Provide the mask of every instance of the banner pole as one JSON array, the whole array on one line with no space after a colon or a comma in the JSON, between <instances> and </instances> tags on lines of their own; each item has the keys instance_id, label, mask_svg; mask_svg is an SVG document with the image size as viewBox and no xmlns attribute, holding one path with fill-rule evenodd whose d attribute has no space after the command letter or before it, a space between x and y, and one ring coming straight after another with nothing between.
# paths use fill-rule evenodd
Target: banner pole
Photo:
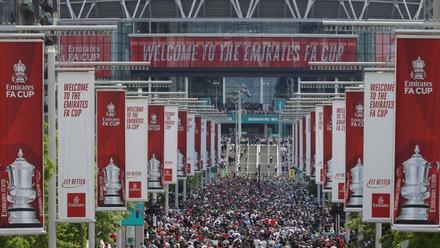
<instances>
[{"instance_id":1,"label":"banner pole","mask_svg":"<svg viewBox=\"0 0 440 248\"><path fill-rule=\"evenodd\" d=\"M175 208L178 209L179 209L179 180L177 180L177 183L175 185Z\"/></svg>"},{"instance_id":2,"label":"banner pole","mask_svg":"<svg viewBox=\"0 0 440 248\"><path fill-rule=\"evenodd\" d=\"M187 180L185 180L187 179L183 180L183 203L186 202L187 190L187 184L186 186Z\"/></svg>"},{"instance_id":3,"label":"banner pole","mask_svg":"<svg viewBox=\"0 0 440 248\"><path fill-rule=\"evenodd\" d=\"M56 108L55 104L56 92L56 84L55 61L56 51L55 46L48 46L47 52L48 60L47 58L48 70L48 125L49 147L49 159L53 162L54 168L54 173L49 181L49 200L48 213L49 211L48 220L49 244L49 248L56 248L56 176L57 172L56 151Z\"/></svg>"},{"instance_id":4,"label":"banner pole","mask_svg":"<svg viewBox=\"0 0 440 248\"><path fill-rule=\"evenodd\" d=\"M167 183L165 186L165 201L164 206L165 216L168 216L169 206L169 186Z\"/></svg>"},{"instance_id":5,"label":"banner pole","mask_svg":"<svg viewBox=\"0 0 440 248\"><path fill-rule=\"evenodd\" d=\"M88 235L89 237L88 247L90 248L94 248L95 246L95 222L90 222L89 225Z\"/></svg>"},{"instance_id":6,"label":"banner pole","mask_svg":"<svg viewBox=\"0 0 440 248\"><path fill-rule=\"evenodd\" d=\"M349 244L350 240L350 228L348 227L348 223L350 218L350 214L349 212L345 212L345 240L346 244Z\"/></svg>"},{"instance_id":7,"label":"banner pole","mask_svg":"<svg viewBox=\"0 0 440 248\"><path fill-rule=\"evenodd\" d=\"M375 230L375 248L380 248L382 247L381 244L380 240L382 236L382 223L376 223Z\"/></svg>"},{"instance_id":8,"label":"banner pole","mask_svg":"<svg viewBox=\"0 0 440 248\"><path fill-rule=\"evenodd\" d=\"M321 205L320 201L321 203L321 195L320 197L321 193L320 190L320 186L321 185L317 184L317 199L318 205Z\"/></svg>"}]
</instances>

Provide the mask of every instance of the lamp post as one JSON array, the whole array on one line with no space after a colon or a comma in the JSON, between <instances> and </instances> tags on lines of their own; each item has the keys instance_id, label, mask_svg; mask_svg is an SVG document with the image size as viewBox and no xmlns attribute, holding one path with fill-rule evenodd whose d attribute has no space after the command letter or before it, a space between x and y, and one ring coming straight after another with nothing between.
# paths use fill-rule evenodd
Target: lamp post
<instances>
[{"instance_id":1,"label":"lamp post","mask_svg":"<svg viewBox=\"0 0 440 248\"><path fill-rule=\"evenodd\" d=\"M218 93L217 88L219 84L220 86L220 82L214 81L212 84L214 85L215 91L215 106L216 110L218 108L217 104L218 100L218 96L217 91Z\"/></svg>"}]
</instances>

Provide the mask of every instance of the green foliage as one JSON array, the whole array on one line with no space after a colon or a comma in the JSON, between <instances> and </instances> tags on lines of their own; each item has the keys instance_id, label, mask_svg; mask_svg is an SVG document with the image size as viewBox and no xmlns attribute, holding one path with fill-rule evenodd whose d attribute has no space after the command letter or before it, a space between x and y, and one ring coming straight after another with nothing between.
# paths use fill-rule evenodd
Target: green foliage
<instances>
[{"instance_id":1,"label":"green foliage","mask_svg":"<svg viewBox=\"0 0 440 248\"><path fill-rule=\"evenodd\" d=\"M197 189L200 182L201 178L203 174L201 173L196 173L195 175L187 178L187 184L188 190L193 191Z\"/></svg>"},{"instance_id":2,"label":"green foliage","mask_svg":"<svg viewBox=\"0 0 440 248\"><path fill-rule=\"evenodd\" d=\"M347 246L350 247L370 247L372 244L374 247L375 237L375 224L371 223L366 223L362 222L362 214L356 213L350 215L350 218L347 224L350 229L355 231L358 235L357 231L362 229L363 242L361 243L357 241L358 236L351 237L351 241L353 241Z\"/></svg>"},{"instance_id":3,"label":"green foliage","mask_svg":"<svg viewBox=\"0 0 440 248\"><path fill-rule=\"evenodd\" d=\"M88 224L76 224L57 224L57 247L64 248L81 248L86 247L88 236ZM97 220L95 229L97 234L96 243L97 245L99 240L103 240L108 243L112 242L110 239L110 235L116 231L125 213L105 212L99 212L95 215ZM33 248L48 247L48 235L28 236L8 236L0 237L0 248ZM47 214L48 212L48 186L49 180L55 173L54 163L49 158L49 148L47 124L45 124L44 137L44 191L45 203L44 207ZM48 223L48 215L45 214L45 223ZM48 231L46 224L46 232Z\"/></svg>"},{"instance_id":4,"label":"green foliage","mask_svg":"<svg viewBox=\"0 0 440 248\"><path fill-rule=\"evenodd\" d=\"M390 224L383 224L381 243L382 241L382 247L393 248L400 248L403 243L408 242L408 247L413 248L434 248L439 247L440 241L440 234L434 233L420 233L406 232L392 231ZM371 223L363 223L361 214L352 214L349 221L348 226L353 230L357 231L361 227L363 234L364 243L363 246L357 242L356 237L351 237L351 242L348 247L374 247L375 231L375 225Z\"/></svg>"}]
</instances>

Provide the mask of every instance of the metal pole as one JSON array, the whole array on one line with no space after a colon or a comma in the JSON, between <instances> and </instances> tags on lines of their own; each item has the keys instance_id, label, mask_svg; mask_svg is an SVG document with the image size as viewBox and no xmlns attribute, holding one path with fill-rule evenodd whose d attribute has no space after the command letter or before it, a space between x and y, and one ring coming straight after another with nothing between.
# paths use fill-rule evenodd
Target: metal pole
<instances>
[{"instance_id":1,"label":"metal pole","mask_svg":"<svg viewBox=\"0 0 440 248\"><path fill-rule=\"evenodd\" d=\"M318 205L321 205L321 189L320 184L317 184L317 199Z\"/></svg>"},{"instance_id":2,"label":"metal pole","mask_svg":"<svg viewBox=\"0 0 440 248\"><path fill-rule=\"evenodd\" d=\"M122 226L118 227L116 235L116 248L121 248L122 246L121 247L122 239L122 233L121 228L123 227L120 227ZM92 248L94 247L89 247Z\"/></svg>"},{"instance_id":3,"label":"metal pole","mask_svg":"<svg viewBox=\"0 0 440 248\"><path fill-rule=\"evenodd\" d=\"M381 244L380 240L382 236L382 223L376 223L375 234L375 248L380 248L382 247Z\"/></svg>"},{"instance_id":4,"label":"metal pole","mask_svg":"<svg viewBox=\"0 0 440 248\"><path fill-rule=\"evenodd\" d=\"M177 183L175 185L175 208L178 209L179 209L179 181L177 181Z\"/></svg>"},{"instance_id":5,"label":"metal pole","mask_svg":"<svg viewBox=\"0 0 440 248\"><path fill-rule=\"evenodd\" d=\"M186 98L188 98L188 77L185 77L185 94L186 92L185 97Z\"/></svg>"},{"instance_id":6,"label":"metal pole","mask_svg":"<svg viewBox=\"0 0 440 248\"><path fill-rule=\"evenodd\" d=\"M187 189L187 184L186 186L187 180L185 180L187 179L183 180L183 202L186 202L186 198L187 196L186 197L187 191L186 193Z\"/></svg>"},{"instance_id":7,"label":"metal pole","mask_svg":"<svg viewBox=\"0 0 440 248\"><path fill-rule=\"evenodd\" d=\"M94 248L95 246L95 224L96 223L93 222L89 223L89 228L88 232L89 238L89 248Z\"/></svg>"},{"instance_id":8,"label":"metal pole","mask_svg":"<svg viewBox=\"0 0 440 248\"><path fill-rule=\"evenodd\" d=\"M350 240L350 227L349 229L348 224L350 217L350 216L349 212L345 212L345 240L346 244L349 244Z\"/></svg>"},{"instance_id":9,"label":"metal pole","mask_svg":"<svg viewBox=\"0 0 440 248\"><path fill-rule=\"evenodd\" d=\"M169 186L167 185L165 185L165 201L164 206L165 204L164 208L165 214L166 217L168 215L169 207Z\"/></svg>"},{"instance_id":10,"label":"metal pole","mask_svg":"<svg viewBox=\"0 0 440 248\"><path fill-rule=\"evenodd\" d=\"M56 108L55 104L56 94L56 85L55 62L56 50L55 46L49 46L47 50L48 56L47 65L48 63L48 118L49 124L48 122L49 130L48 128L49 142L49 158L53 163L55 172L49 181L49 204L48 209L49 213L48 220L49 242L49 248L56 248L56 173L57 169L56 154Z\"/></svg>"}]
</instances>

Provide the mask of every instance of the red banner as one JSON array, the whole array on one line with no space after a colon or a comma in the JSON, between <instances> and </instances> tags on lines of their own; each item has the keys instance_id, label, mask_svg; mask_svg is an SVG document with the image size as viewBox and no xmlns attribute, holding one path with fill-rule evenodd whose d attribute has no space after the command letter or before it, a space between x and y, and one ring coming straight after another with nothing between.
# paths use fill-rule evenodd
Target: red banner
<instances>
[{"instance_id":1,"label":"red banner","mask_svg":"<svg viewBox=\"0 0 440 248\"><path fill-rule=\"evenodd\" d=\"M187 132L188 118L187 120L188 112L186 111L179 111L178 114L178 159L177 164L178 174L177 172L178 177L186 177L186 172L189 171L190 173L190 164L187 164L186 153L187 155Z\"/></svg>"},{"instance_id":2,"label":"red banner","mask_svg":"<svg viewBox=\"0 0 440 248\"><path fill-rule=\"evenodd\" d=\"M163 188L164 176L163 178L164 170L164 163L163 165L164 157L164 118L165 106L161 105L149 105L149 117L148 124L149 122L148 143L148 190L162 190Z\"/></svg>"},{"instance_id":3,"label":"red banner","mask_svg":"<svg viewBox=\"0 0 440 248\"><path fill-rule=\"evenodd\" d=\"M97 90L96 102L97 116L97 149L98 179L97 187L98 195L98 208L112 208L125 207L125 121L126 117L125 110L125 90Z\"/></svg>"},{"instance_id":4,"label":"red banner","mask_svg":"<svg viewBox=\"0 0 440 248\"><path fill-rule=\"evenodd\" d=\"M196 116L195 119L195 150L196 172L199 172L203 170L203 168L201 156L201 116Z\"/></svg>"},{"instance_id":5,"label":"red banner","mask_svg":"<svg viewBox=\"0 0 440 248\"><path fill-rule=\"evenodd\" d=\"M438 169L440 158L440 139L439 120L440 106L438 101L440 97L440 90L435 88L440 80L438 57L440 50L440 38L403 38L397 37L397 46L396 90L395 137L395 147L394 204L393 223L408 224L408 229L414 230L414 224L430 224L437 230L439 222L438 191Z\"/></svg>"},{"instance_id":6,"label":"red banner","mask_svg":"<svg viewBox=\"0 0 440 248\"><path fill-rule=\"evenodd\" d=\"M356 61L356 47L357 39L353 37L343 37L339 38L334 36L324 37L238 37L186 37L135 36L130 38L130 53L132 61L150 61L152 67L157 68L308 68L308 61L337 62Z\"/></svg>"},{"instance_id":7,"label":"red banner","mask_svg":"<svg viewBox=\"0 0 440 248\"><path fill-rule=\"evenodd\" d=\"M346 148L345 171L345 208L354 211L360 211L362 207L363 195L363 137L364 115L364 95L363 91L346 91Z\"/></svg>"},{"instance_id":8,"label":"red banner","mask_svg":"<svg viewBox=\"0 0 440 248\"><path fill-rule=\"evenodd\" d=\"M61 35L60 38L60 48L59 59L60 61L77 62L86 62L111 61L111 35ZM101 78L109 78L111 75L111 71L107 69L105 70L101 70L97 69L95 75L96 77Z\"/></svg>"},{"instance_id":9,"label":"red banner","mask_svg":"<svg viewBox=\"0 0 440 248\"><path fill-rule=\"evenodd\" d=\"M316 115L315 117L315 112L311 112L311 163L311 177L314 178L315 178L315 160L316 154L315 139L316 128L315 121Z\"/></svg>"},{"instance_id":10,"label":"red banner","mask_svg":"<svg viewBox=\"0 0 440 248\"><path fill-rule=\"evenodd\" d=\"M327 183L328 164L329 162L332 158L332 106L330 105L324 105L323 108L323 142L323 167L322 178L325 189L327 191L331 190L331 188L327 187L325 187Z\"/></svg>"},{"instance_id":11,"label":"red banner","mask_svg":"<svg viewBox=\"0 0 440 248\"><path fill-rule=\"evenodd\" d=\"M17 228L14 234L20 234L20 228L42 228L44 219L43 196L43 75L43 41L25 41L0 41L0 66L1 70L0 75L0 122L0 182L1 200L0 233L4 232L2 228Z\"/></svg>"}]
</instances>

